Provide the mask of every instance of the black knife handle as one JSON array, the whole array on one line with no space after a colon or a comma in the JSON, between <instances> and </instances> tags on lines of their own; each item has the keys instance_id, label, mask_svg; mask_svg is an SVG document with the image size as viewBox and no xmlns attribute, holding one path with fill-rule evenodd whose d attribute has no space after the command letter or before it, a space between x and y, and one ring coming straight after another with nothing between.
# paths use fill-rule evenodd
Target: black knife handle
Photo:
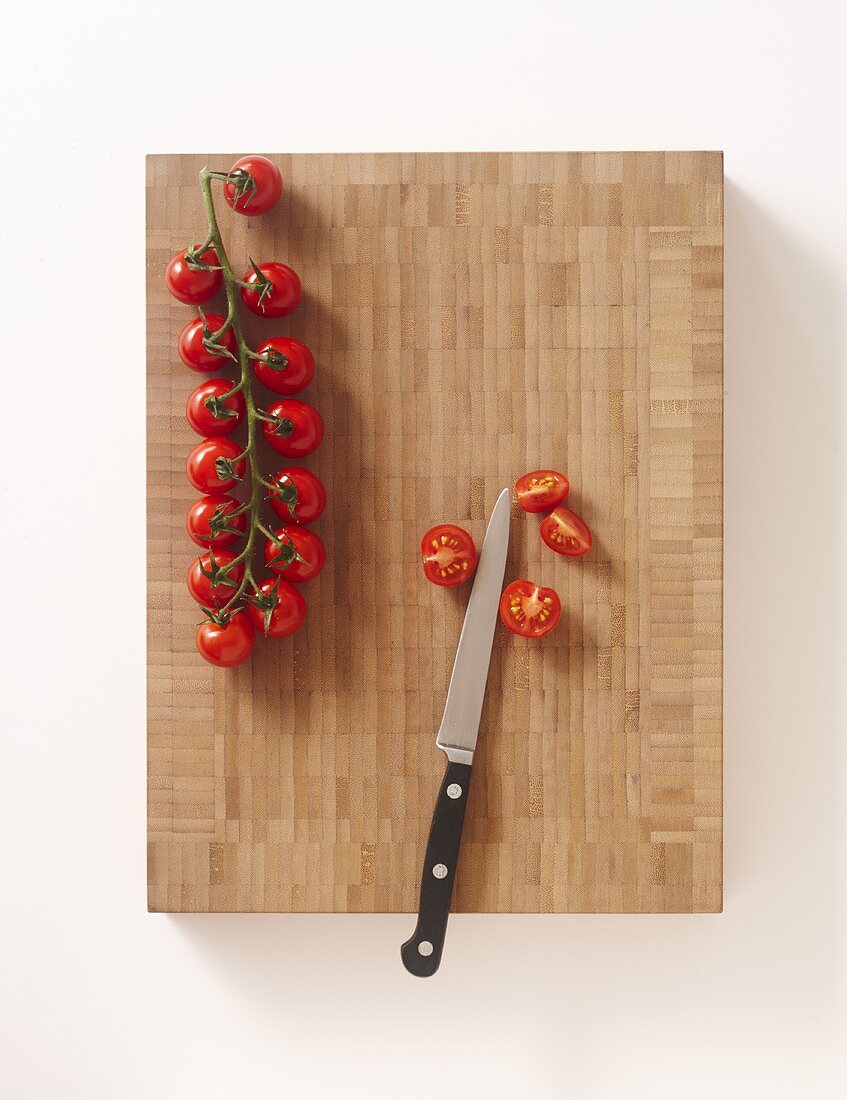
<instances>
[{"instance_id":1,"label":"black knife handle","mask_svg":"<svg viewBox=\"0 0 847 1100\"><path fill-rule=\"evenodd\" d=\"M453 889L472 768L470 764L448 762L445 774L434 810L421 880L418 922L413 936L401 946L401 958L407 970L416 976L427 977L435 973L440 963Z\"/></svg>"}]
</instances>

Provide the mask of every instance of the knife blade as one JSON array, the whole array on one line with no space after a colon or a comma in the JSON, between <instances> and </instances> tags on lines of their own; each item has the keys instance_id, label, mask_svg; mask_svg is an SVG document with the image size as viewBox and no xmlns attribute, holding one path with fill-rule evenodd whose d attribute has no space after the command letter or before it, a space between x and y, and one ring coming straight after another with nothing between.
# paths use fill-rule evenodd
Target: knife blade
<instances>
[{"instance_id":1,"label":"knife blade","mask_svg":"<svg viewBox=\"0 0 847 1100\"><path fill-rule=\"evenodd\" d=\"M401 957L406 969L416 976L425 977L434 974L440 963L455 876L472 767L487 679L508 548L510 513L510 490L505 488L500 494L491 513L459 641L443 716L435 744L447 755L447 766L435 807L422 871L418 919L414 934L401 946Z\"/></svg>"}]
</instances>

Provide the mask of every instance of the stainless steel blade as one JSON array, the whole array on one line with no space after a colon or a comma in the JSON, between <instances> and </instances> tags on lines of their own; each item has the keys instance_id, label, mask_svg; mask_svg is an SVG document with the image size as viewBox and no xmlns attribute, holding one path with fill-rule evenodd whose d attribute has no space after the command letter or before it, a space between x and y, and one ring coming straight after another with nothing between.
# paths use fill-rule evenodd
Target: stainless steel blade
<instances>
[{"instance_id":1,"label":"stainless steel blade","mask_svg":"<svg viewBox=\"0 0 847 1100\"><path fill-rule=\"evenodd\" d=\"M478 735L480 717L486 688L492 643L497 618L508 547L510 516L510 489L504 489L499 496L492 512L481 552L458 646L443 716L436 742L452 762L471 763Z\"/></svg>"}]
</instances>

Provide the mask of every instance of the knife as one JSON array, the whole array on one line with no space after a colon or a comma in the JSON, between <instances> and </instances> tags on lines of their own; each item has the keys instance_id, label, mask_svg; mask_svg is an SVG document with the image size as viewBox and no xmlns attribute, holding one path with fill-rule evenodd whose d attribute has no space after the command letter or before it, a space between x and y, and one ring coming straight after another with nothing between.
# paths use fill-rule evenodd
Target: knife
<instances>
[{"instance_id":1,"label":"knife","mask_svg":"<svg viewBox=\"0 0 847 1100\"><path fill-rule=\"evenodd\" d=\"M440 963L454 882L476 743L507 556L510 518L510 490L505 488L497 499L489 521L459 641L444 712L436 744L447 756L447 767L434 810L421 879L418 921L413 936L401 946L401 958L407 970L416 976L427 977L435 973Z\"/></svg>"}]
</instances>

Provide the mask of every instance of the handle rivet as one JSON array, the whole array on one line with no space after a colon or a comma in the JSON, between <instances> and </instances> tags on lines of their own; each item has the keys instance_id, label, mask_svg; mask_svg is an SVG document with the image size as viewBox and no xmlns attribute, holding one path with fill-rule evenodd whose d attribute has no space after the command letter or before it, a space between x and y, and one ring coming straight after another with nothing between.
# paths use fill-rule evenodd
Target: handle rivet
<instances>
[{"instance_id":1,"label":"handle rivet","mask_svg":"<svg viewBox=\"0 0 847 1100\"><path fill-rule=\"evenodd\" d=\"M418 952L421 956L428 957L433 953L433 946L431 942L425 940L418 943Z\"/></svg>"},{"instance_id":2,"label":"handle rivet","mask_svg":"<svg viewBox=\"0 0 847 1100\"><path fill-rule=\"evenodd\" d=\"M462 789L460 785L456 783L453 783L447 786L447 795L452 799L456 799L460 797L462 793Z\"/></svg>"},{"instance_id":3,"label":"handle rivet","mask_svg":"<svg viewBox=\"0 0 847 1100\"><path fill-rule=\"evenodd\" d=\"M439 863L433 866L432 874L438 879L442 879L446 877L448 873L448 868L443 863Z\"/></svg>"}]
</instances>

